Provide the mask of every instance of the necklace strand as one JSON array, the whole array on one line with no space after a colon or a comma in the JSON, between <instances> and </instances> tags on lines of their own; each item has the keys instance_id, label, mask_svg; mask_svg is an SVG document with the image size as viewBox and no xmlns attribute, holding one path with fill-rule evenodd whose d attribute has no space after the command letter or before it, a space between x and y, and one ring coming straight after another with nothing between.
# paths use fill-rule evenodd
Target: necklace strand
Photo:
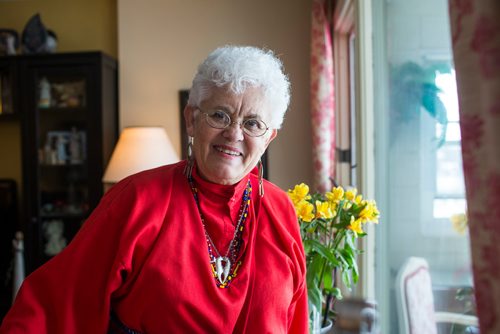
<instances>
[{"instance_id":1,"label":"necklace strand","mask_svg":"<svg viewBox=\"0 0 500 334\"><path fill-rule=\"evenodd\" d=\"M205 233L212 272L217 285L220 288L227 288L237 274L237 270L241 264L241 261L236 262L238 257L242 242L242 236L251 200L251 195L252 189L250 180L248 180L247 186L243 194L239 214L238 220L233 237L226 252L225 256L222 256L215 245L207 230L204 217L201 211L198 194L198 190L194 185L192 177L188 175L188 180L194 197Z\"/></svg>"}]
</instances>

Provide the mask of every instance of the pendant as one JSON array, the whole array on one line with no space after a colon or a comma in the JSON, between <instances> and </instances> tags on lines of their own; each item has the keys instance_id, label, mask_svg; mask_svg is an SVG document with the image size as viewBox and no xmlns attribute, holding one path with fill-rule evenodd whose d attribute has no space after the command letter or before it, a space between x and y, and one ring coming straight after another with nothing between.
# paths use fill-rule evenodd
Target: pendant
<instances>
[{"instance_id":1,"label":"pendant","mask_svg":"<svg viewBox=\"0 0 500 334\"><path fill-rule=\"evenodd\" d=\"M220 283L223 284L225 283L229 275L229 272L231 267L231 263L228 257L224 257L220 256L216 259L216 271L217 277Z\"/></svg>"}]
</instances>

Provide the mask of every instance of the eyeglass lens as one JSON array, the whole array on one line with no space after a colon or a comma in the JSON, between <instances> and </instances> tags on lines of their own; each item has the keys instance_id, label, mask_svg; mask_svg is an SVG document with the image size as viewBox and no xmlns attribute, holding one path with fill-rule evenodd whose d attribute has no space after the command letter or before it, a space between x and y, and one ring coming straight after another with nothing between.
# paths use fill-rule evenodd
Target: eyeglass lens
<instances>
[{"instance_id":1,"label":"eyeglass lens","mask_svg":"<svg viewBox=\"0 0 500 334\"><path fill-rule=\"evenodd\" d=\"M218 110L216 111L208 112L204 112L206 116L206 120L209 125L213 127L218 129L222 129L226 128L232 124L238 122L233 122L230 117L227 113L223 111ZM262 136L266 132L268 128L264 122L258 119L245 119L240 125L245 133L251 136Z\"/></svg>"}]
</instances>

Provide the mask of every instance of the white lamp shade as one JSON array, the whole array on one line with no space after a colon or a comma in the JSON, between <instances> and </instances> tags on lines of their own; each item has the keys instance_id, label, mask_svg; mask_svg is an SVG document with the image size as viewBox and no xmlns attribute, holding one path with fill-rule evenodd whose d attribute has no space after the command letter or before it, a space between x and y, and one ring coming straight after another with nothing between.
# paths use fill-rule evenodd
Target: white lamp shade
<instances>
[{"instance_id":1,"label":"white lamp shade","mask_svg":"<svg viewBox=\"0 0 500 334\"><path fill-rule=\"evenodd\" d=\"M165 130L161 127L127 127L121 133L117 144L113 152L109 163L102 179L104 183L116 183L128 176L141 171L172 163L179 161L179 157L173 148Z\"/></svg>"}]
</instances>

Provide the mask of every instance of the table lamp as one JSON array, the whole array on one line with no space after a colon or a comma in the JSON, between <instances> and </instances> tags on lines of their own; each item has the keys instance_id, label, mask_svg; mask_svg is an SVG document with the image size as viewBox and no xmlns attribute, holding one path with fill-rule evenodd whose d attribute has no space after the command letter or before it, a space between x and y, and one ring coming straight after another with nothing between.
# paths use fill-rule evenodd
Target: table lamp
<instances>
[{"instance_id":1,"label":"table lamp","mask_svg":"<svg viewBox=\"0 0 500 334\"><path fill-rule=\"evenodd\" d=\"M107 186L105 190L114 184L126 177L141 171L172 163L179 161L179 157L172 145L164 128L160 127L127 127L121 133L118 141L102 179L103 183Z\"/></svg>"}]
</instances>

